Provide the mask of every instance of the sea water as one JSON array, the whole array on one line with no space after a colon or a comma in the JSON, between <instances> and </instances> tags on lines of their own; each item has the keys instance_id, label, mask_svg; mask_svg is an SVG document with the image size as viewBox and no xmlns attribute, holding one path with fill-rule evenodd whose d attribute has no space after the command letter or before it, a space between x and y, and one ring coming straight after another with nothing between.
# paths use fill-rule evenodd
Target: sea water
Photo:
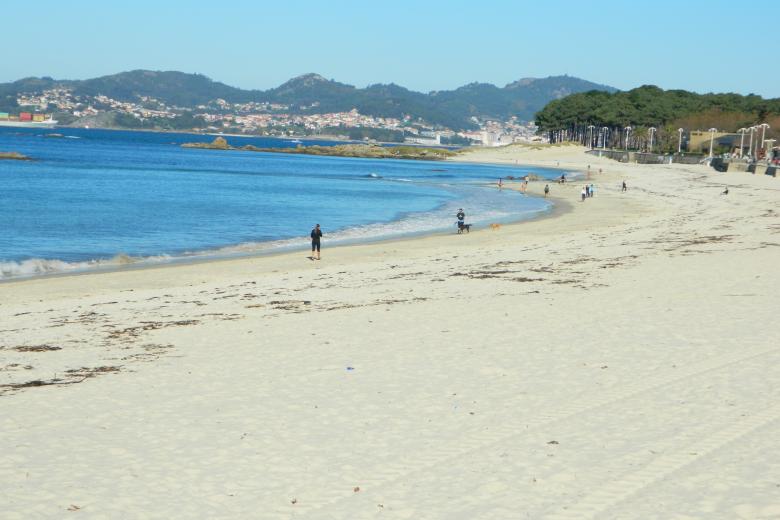
<instances>
[{"instance_id":1,"label":"sea water","mask_svg":"<svg viewBox=\"0 0 780 520\"><path fill-rule=\"evenodd\" d=\"M180 148L182 142L212 140L214 136L60 128L55 130L0 128L0 151L16 151L34 158L33 162L0 160L0 279L184 259L254 254L307 247L309 231L318 222L324 231L323 245L363 242L427 233L455 231L455 214L461 206L467 214L466 221L477 227L490 223L522 220L549 210L548 202L509 190L498 191L494 185L500 177L534 174L551 179L561 175L559 170L428 161L382 160ZM234 146L287 147L297 145L289 139L226 137Z\"/></svg>"}]
</instances>

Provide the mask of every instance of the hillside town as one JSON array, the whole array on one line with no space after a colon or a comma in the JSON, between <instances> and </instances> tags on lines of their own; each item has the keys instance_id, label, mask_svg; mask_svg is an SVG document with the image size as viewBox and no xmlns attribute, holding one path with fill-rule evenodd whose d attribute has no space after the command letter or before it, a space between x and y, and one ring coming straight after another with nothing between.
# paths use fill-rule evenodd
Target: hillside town
<instances>
[{"instance_id":1,"label":"hillside town","mask_svg":"<svg viewBox=\"0 0 780 520\"><path fill-rule=\"evenodd\" d=\"M232 103L220 98L193 108L168 105L153 97L139 96L136 102L121 101L101 94L91 96L75 95L71 89L59 87L32 94L18 94L16 102L23 110L39 113L55 113L63 125L87 127L119 126L126 127L145 127L164 120L173 121L186 115L195 123L190 127L179 127L177 129L202 133L238 133L252 135L287 136L327 136L348 137L350 129L369 129L394 132L405 142L426 145L437 145L454 143L490 146L500 146L517 142L528 142L542 140L536 134L537 129L533 122L520 121L515 116L507 121L471 119L478 130L457 131L407 116L401 118L379 117L363 114L354 109L344 112L316 113L318 102L303 107L274 103ZM105 117L112 114L122 116L121 124L116 124L117 118ZM362 137L366 140L375 140L368 137Z\"/></svg>"}]
</instances>

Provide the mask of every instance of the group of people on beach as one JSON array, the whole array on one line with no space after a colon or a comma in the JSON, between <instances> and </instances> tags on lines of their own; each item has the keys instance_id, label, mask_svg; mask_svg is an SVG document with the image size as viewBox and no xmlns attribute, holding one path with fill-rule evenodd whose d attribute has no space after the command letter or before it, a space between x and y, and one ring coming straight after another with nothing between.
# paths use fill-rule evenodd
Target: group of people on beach
<instances>
[{"instance_id":1,"label":"group of people on beach","mask_svg":"<svg viewBox=\"0 0 780 520\"><path fill-rule=\"evenodd\" d=\"M590 184L585 184L582 189L581 192L581 201L583 201L584 202L586 198L590 198L595 196L595 187L592 183Z\"/></svg>"}]
</instances>

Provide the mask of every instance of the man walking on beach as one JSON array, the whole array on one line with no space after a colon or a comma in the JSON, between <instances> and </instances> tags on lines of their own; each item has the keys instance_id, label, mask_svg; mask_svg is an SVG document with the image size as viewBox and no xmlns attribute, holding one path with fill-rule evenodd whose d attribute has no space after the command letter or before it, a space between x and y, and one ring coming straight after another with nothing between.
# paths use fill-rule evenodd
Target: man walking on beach
<instances>
[{"instance_id":1,"label":"man walking on beach","mask_svg":"<svg viewBox=\"0 0 780 520\"><path fill-rule=\"evenodd\" d=\"M549 185L550 184L546 184L544 190L544 194L545 198L547 198L550 190Z\"/></svg>"},{"instance_id":2,"label":"man walking on beach","mask_svg":"<svg viewBox=\"0 0 780 520\"><path fill-rule=\"evenodd\" d=\"M583 186L583 187L581 191L581 201L584 202L587 195L586 189L587 188Z\"/></svg>"},{"instance_id":3,"label":"man walking on beach","mask_svg":"<svg viewBox=\"0 0 780 520\"><path fill-rule=\"evenodd\" d=\"M625 180L623 180L622 185L622 192L626 192L627 190L627 184Z\"/></svg>"},{"instance_id":4,"label":"man walking on beach","mask_svg":"<svg viewBox=\"0 0 780 520\"><path fill-rule=\"evenodd\" d=\"M458 233L460 233L464 230L465 226L465 214L462 208L460 208L457 213L456 215L457 221Z\"/></svg>"},{"instance_id":5,"label":"man walking on beach","mask_svg":"<svg viewBox=\"0 0 780 520\"><path fill-rule=\"evenodd\" d=\"M313 260L315 259L314 254L316 249L316 260L320 260L320 245L321 238L323 234L320 228L320 224L316 224L312 230L310 234L312 242L312 252L311 259Z\"/></svg>"}]
</instances>

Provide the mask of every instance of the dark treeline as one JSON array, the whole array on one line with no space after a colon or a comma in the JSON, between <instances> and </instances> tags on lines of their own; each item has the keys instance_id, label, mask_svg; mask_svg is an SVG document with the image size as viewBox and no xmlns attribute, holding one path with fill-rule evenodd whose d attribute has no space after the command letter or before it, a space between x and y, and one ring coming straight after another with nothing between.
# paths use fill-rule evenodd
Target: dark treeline
<instances>
[{"instance_id":1,"label":"dark treeline","mask_svg":"<svg viewBox=\"0 0 780 520\"><path fill-rule=\"evenodd\" d=\"M780 99L764 99L758 95L718 94L700 94L679 90L666 91L654 86L644 86L630 91L611 93L597 91L575 94L549 103L536 116L536 125L554 142L564 140L578 141L590 146L623 147L640 149L649 147L650 128L655 128L653 149L676 150L679 127L688 130L706 130L710 128L731 132L763 122L773 123L780 115ZM776 125L772 125L769 134L774 134Z\"/></svg>"}]
</instances>

